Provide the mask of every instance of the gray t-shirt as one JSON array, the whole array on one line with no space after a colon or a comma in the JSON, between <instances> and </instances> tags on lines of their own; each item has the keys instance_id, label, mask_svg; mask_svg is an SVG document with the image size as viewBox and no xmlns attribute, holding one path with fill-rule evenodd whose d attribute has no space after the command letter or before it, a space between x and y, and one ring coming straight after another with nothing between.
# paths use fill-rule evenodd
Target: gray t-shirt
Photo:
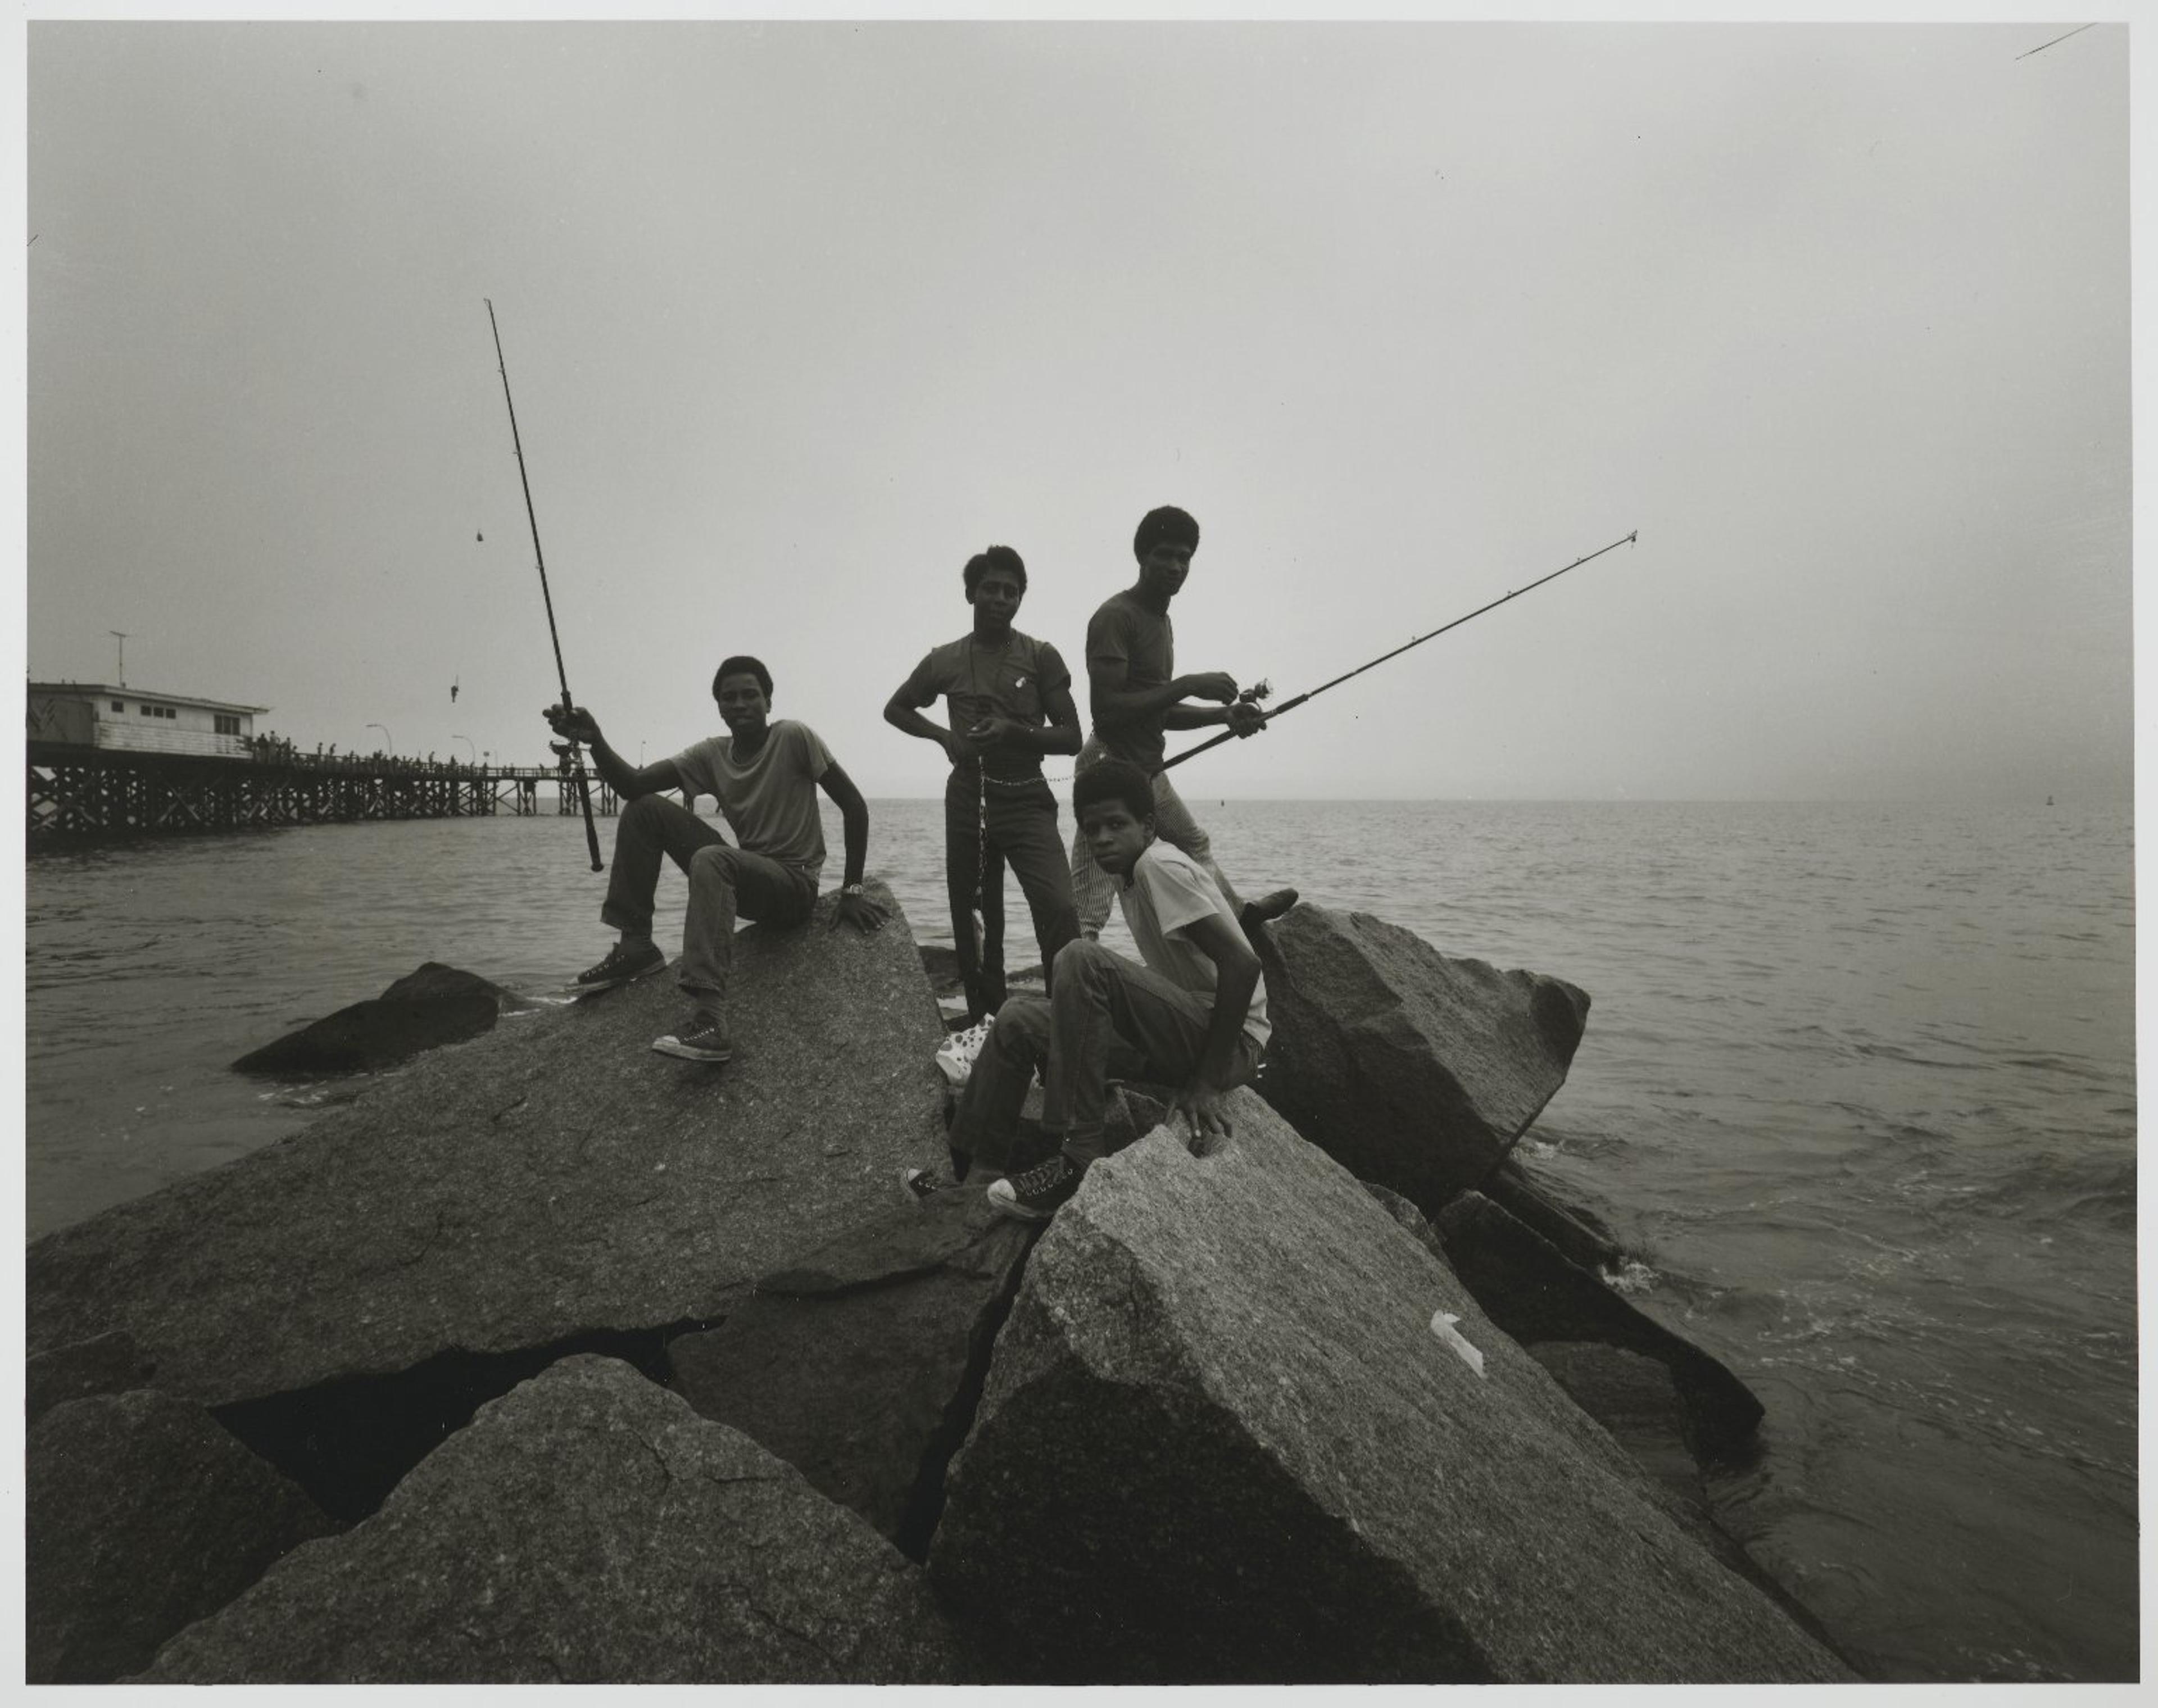
<instances>
[{"instance_id":1,"label":"gray t-shirt","mask_svg":"<svg viewBox=\"0 0 2158 1708\"><path fill-rule=\"evenodd\" d=\"M1242 938L1242 926L1211 877L1188 854L1159 839L1144 851L1132 870L1130 883L1118 885L1122 913L1145 965L1183 988L1212 998L1217 976L1214 962L1190 940L1186 927L1211 914L1220 916ZM1271 1032L1262 974L1254 988L1242 1029L1257 1048L1263 1048Z\"/></svg>"},{"instance_id":2,"label":"gray t-shirt","mask_svg":"<svg viewBox=\"0 0 2158 1708\"><path fill-rule=\"evenodd\" d=\"M1089 621L1086 640L1086 660L1090 674L1123 668L1124 686L1134 689L1162 686L1174 679L1174 629L1168 614L1152 611L1126 589L1105 600ZM1135 721L1112 723L1095 716L1092 732L1111 756L1128 760L1151 773L1160 769L1165 753L1164 728L1167 708Z\"/></svg>"},{"instance_id":3,"label":"gray t-shirt","mask_svg":"<svg viewBox=\"0 0 2158 1708\"><path fill-rule=\"evenodd\" d=\"M948 699L950 727L963 731L991 714L1002 715L1028 728L1040 728L1047 723L1046 696L1070 684L1071 674L1054 645L1014 630L1002 649L984 649L969 635L933 648L919 663L899 691L907 704L924 709L942 695ZM1040 754L999 747L987 756L988 775L1009 780L1038 777L1042 770ZM971 776L977 763L969 758L958 767Z\"/></svg>"},{"instance_id":4,"label":"gray t-shirt","mask_svg":"<svg viewBox=\"0 0 2158 1708\"><path fill-rule=\"evenodd\" d=\"M789 719L771 721L764 744L746 763L737 765L732 759L733 735L708 738L674 756L673 761L692 802L698 795L713 795L741 848L800 869L814 883L826 857L815 785L834 761L820 738L808 725Z\"/></svg>"}]
</instances>

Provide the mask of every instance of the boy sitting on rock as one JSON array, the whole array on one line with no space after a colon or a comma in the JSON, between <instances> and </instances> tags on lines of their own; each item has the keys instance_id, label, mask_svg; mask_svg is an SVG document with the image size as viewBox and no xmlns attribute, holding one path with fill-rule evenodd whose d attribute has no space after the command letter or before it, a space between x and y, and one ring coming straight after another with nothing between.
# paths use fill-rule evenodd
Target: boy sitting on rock
<instances>
[{"instance_id":1,"label":"boy sitting on rock","mask_svg":"<svg viewBox=\"0 0 2158 1708\"><path fill-rule=\"evenodd\" d=\"M820 787L840 810L845 843L844 880L832 926L844 919L865 933L880 926L885 910L863 890L870 815L859 791L809 725L771 717L771 673L756 658L739 654L721 661L711 684L718 714L730 731L644 767L630 765L610 746L588 710L549 707L544 714L557 735L588 746L598 771L623 800L602 921L619 931L620 941L604 959L575 980L581 993L608 989L666 964L651 935L662 856L671 858L690 880L678 979L695 1009L679 1031L653 1040L655 1052L718 1065L732 1055L724 1013L736 916L780 926L806 921L816 900L826 850L815 794ZM740 846L730 845L716 828L659 792L714 795Z\"/></svg>"},{"instance_id":2,"label":"boy sitting on rock","mask_svg":"<svg viewBox=\"0 0 2158 1708\"><path fill-rule=\"evenodd\" d=\"M1043 1128L1061 1141L1058 1153L1040 1167L992 1184L988 1196L999 1213L1021 1220L1044 1221L1074 1195L1087 1168L1102 1153L1107 1073L1113 1050L1133 1075L1175 1086L1171 1112L1183 1116L1194 1144L1229 1131L1221 1098L1255 1075L1270 1030L1260 962L1219 887L1192 856L1157 837L1153 783L1142 769L1124 761L1106 760L1079 776L1073 787L1074 818L1096 863L1114 880L1123 913L1145 964L1121 957L1090 938L1070 942L1056 956L1051 998L1015 997L1004 1004L973 1067L950 1138L962 1167L984 1138L1011 1133L1037 1066L1045 1081Z\"/></svg>"}]
</instances>

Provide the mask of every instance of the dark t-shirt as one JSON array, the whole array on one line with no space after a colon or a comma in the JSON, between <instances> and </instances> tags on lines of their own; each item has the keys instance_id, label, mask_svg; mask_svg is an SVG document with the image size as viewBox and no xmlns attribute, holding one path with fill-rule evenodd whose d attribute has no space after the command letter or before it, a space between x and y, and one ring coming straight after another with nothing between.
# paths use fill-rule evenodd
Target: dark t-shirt
<instances>
[{"instance_id":1,"label":"dark t-shirt","mask_svg":"<svg viewBox=\"0 0 2158 1708\"><path fill-rule=\"evenodd\" d=\"M1174 679L1174 630L1168 614L1150 610L1126 589L1101 604L1090 621L1087 632L1086 660L1091 675L1121 665L1126 689L1136 689L1163 686ZM1095 716L1092 731L1110 756L1129 761L1152 773L1159 768L1164 758L1166 707L1140 720L1113 723Z\"/></svg>"},{"instance_id":2,"label":"dark t-shirt","mask_svg":"<svg viewBox=\"0 0 2158 1708\"><path fill-rule=\"evenodd\" d=\"M971 634L931 649L900 689L906 703L920 710L941 697L947 699L951 728L963 732L994 712L1032 729L1047 725L1046 695L1071 684L1071 673L1054 646L1013 629L1004 648L994 651L980 647ZM986 756L987 776L1017 780L1040 775L1040 753L999 747ZM957 768L971 774L976 762L968 759Z\"/></svg>"}]
</instances>

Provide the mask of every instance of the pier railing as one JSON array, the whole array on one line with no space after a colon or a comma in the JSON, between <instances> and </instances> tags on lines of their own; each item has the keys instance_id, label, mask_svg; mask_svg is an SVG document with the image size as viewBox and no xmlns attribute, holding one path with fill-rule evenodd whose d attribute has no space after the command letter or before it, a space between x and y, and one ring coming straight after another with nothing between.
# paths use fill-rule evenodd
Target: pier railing
<instances>
[{"instance_id":1,"label":"pier railing","mask_svg":"<svg viewBox=\"0 0 2158 1708\"><path fill-rule=\"evenodd\" d=\"M28 745L27 835L31 843L81 838L181 833L323 823L540 813L541 784L555 786L556 813L576 812L574 795L559 767L475 766L382 756L339 756L281 751L246 758L151 753L32 740ZM619 805L613 791L596 777L590 779L595 811L612 815Z\"/></svg>"}]
</instances>

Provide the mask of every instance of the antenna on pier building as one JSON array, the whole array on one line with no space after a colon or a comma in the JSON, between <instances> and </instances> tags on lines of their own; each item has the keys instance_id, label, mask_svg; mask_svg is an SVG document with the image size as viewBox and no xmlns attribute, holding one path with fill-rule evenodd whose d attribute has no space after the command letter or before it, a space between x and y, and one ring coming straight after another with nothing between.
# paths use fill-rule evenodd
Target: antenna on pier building
<instances>
[{"instance_id":1,"label":"antenna on pier building","mask_svg":"<svg viewBox=\"0 0 2158 1708\"><path fill-rule=\"evenodd\" d=\"M125 688L124 668L124 640L129 636L126 632L107 631L116 639L116 685Z\"/></svg>"}]
</instances>

